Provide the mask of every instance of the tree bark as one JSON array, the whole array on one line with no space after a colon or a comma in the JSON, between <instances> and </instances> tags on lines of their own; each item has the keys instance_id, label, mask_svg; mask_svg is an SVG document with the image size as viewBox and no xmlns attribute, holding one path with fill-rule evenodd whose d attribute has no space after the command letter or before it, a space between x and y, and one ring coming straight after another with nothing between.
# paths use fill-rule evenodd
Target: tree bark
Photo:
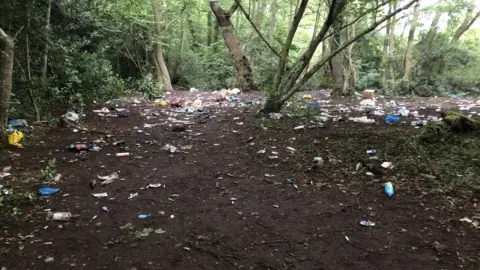
<instances>
[{"instance_id":1,"label":"tree bark","mask_svg":"<svg viewBox=\"0 0 480 270\"><path fill-rule=\"evenodd\" d=\"M36 113L36 119L38 123L41 119L40 111L36 100L32 83L31 69L30 60L30 44L29 40L30 22L30 8L28 5L26 15L27 26L25 31L26 33L25 39L26 45L25 44L26 50L27 74L28 82L28 92Z\"/></svg>"},{"instance_id":2,"label":"tree bark","mask_svg":"<svg viewBox=\"0 0 480 270\"><path fill-rule=\"evenodd\" d=\"M212 11L216 18L219 25L220 26L225 43L228 48L235 67L238 86L245 91L253 90L257 90L258 88L255 83L251 66L248 60L244 54L240 41L235 34L230 18L232 14L238 6L235 2L229 12L221 8L216 1L210 0L210 6Z\"/></svg>"},{"instance_id":3,"label":"tree bark","mask_svg":"<svg viewBox=\"0 0 480 270\"><path fill-rule=\"evenodd\" d=\"M418 3L414 6L413 17L411 24L408 38L407 45L404 62L404 77L405 79L409 79L412 67L413 42L414 40L415 33L418 19L419 7L419 3Z\"/></svg>"},{"instance_id":4,"label":"tree bark","mask_svg":"<svg viewBox=\"0 0 480 270\"><path fill-rule=\"evenodd\" d=\"M212 42L212 35L213 25L212 21L213 21L211 12L210 14L209 12L207 15L207 46L210 46Z\"/></svg>"},{"instance_id":5,"label":"tree bark","mask_svg":"<svg viewBox=\"0 0 480 270\"><path fill-rule=\"evenodd\" d=\"M423 51L429 51L431 48L432 43L436 34L438 28L438 24L442 14L444 13L440 10L436 10L434 18L430 26L426 37L424 41Z\"/></svg>"},{"instance_id":6,"label":"tree bark","mask_svg":"<svg viewBox=\"0 0 480 270\"><path fill-rule=\"evenodd\" d=\"M463 22L457 29L452 39L450 44L453 45L457 43L462 35L467 31L480 16L480 11L475 14L477 15L473 16L472 17L473 9L474 8L470 8L467 12L467 13Z\"/></svg>"},{"instance_id":7,"label":"tree bark","mask_svg":"<svg viewBox=\"0 0 480 270\"><path fill-rule=\"evenodd\" d=\"M14 42L0 27L0 135L6 134L7 125L8 121L9 109L11 95L12 85L12 79L14 60Z\"/></svg>"},{"instance_id":8,"label":"tree bark","mask_svg":"<svg viewBox=\"0 0 480 270\"><path fill-rule=\"evenodd\" d=\"M48 4L45 23L45 42L43 54L43 64L41 72L41 78L43 83L46 84L47 75L48 63L48 57L50 33L50 28L51 8L52 0L48 0Z\"/></svg>"},{"instance_id":9,"label":"tree bark","mask_svg":"<svg viewBox=\"0 0 480 270\"><path fill-rule=\"evenodd\" d=\"M152 4L154 17L154 21L156 33L157 34L155 48L156 46L155 60L157 67L157 82L163 83L167 91L172 91L173 89L168 69L163 56L162 39L161 41L162 36L162 32L160 18L160 13L158 5L154 0L152 0Z\"/></svg>"}]
</instances>

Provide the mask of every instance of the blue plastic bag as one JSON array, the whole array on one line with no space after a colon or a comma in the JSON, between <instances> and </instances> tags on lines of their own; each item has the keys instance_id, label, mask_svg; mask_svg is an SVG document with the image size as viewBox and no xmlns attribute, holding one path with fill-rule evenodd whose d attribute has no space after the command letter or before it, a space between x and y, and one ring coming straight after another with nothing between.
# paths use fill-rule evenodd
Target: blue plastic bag
<instances>
[{"instance_id":1,"label":"blue plastic bag","mask_svg":"<svg viewBox=\"0 0 480 270\"><path fill-rule=\"evenodd\" d=\"M47 188L40 188L38 191L39 196L47 196L52 195L60 191L62 189L58 188L51 188L45 187Z\"/></svg>"},{"instance_id":2,"label":"blue plastic bag","mask_svg":"<svg viewBox=\"0 0 480 270\"><path fill-rule=\"evenodd\" d=\"M385 120L386 123L395 123L400 122L400 118L398 117L393 116L391 115L387 115L386 119Z\"/></svg>"}]
</instances>

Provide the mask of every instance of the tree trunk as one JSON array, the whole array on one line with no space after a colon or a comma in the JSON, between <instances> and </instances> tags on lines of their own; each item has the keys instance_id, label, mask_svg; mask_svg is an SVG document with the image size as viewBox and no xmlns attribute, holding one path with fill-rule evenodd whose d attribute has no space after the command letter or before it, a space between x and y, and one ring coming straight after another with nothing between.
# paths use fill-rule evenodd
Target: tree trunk
<instances>
[{"instance_id":1,"label":"tree trunk","mask_svg":"<svg viewBox=\"0 0 480 270\"><path fill-rule=\"evenodd\" d=\"M404 77L405 79L409 79L411 71L412 65L413 43L417 24L418 18L419 7L419 3L418 3L414 6L413 19L410 28L407 45L404 62Z\"/></svg>"},{"instance_id":2,"label":"tree trunk","mask_svg":"<svg viewBox=\"0 0 480 270\"><path fill-rule=\"evenodd\" d=\"M451 45L453 45L457 43L462 35L467 31L480 16L480 11L476 13L476 15L472 17L473 12L473 8L470 8L467 12L467 13L463 22L457 29L451 41Z\"/></svg>"},{"instance_id":3,"label":"tree trunk","mask_svg":"<svg viewBox=\"0 0 480 270\"><path fill-rule=\"evenodd\" d=\"M269 30L269 34L267 34L271 37L274 37L275 35L276 24L277 20L276 15L277 15L278 7L276 0L272 0L271 9L270 7L271 14L271 18L268 29Z\"/></svg>"},{"instance_id":4,"label":"tree trunk","mask_svg":"<svg viewBox=\"0 0 480 270\"><path fill-rule=\"evenodd\" d=\"M285 64L288 60L290 46L294 35L298 28L298 25L305 10L308 0L302 0L292 22L289 32L285 40L280 57L277 71L275 77L274 85L268 93L266 102L264 106L259 112L264 114L272 112L277 112L281 109L282 105L304 86L306 82L337 55L359 39L367 34L372 32L380 25L397 14L411 7L417 0L412 0L364 29L353 37L346 41L322 59L316 63L306 73L304 70L312 58L314 53L320 44L325 38L331 27L341 14L348 0L329 1L329 10L327 18L321 30L310 42L306 50L293 65L292 69L285 69Z\"/></svg>"},{"instance_id":5,"label":"tree trunk","mask_svg":"<svg viewBox=\"0 0 480 270\"><path fill-rule=\"evenodd\" d=\"M43 83L46 84L47 77L48 61L49 42L50 36L50 26L51 10L51 6L52 0L48 0L48 4L45 23L45 42L43 54L43 64L41 72L41 78Z\"/></svg>"},{"instance_id":6,"label":"tree trunk","mask_svg":"<svg viewBox=\"0 0 480 270\"><path fill-rule=\"evenodd\" d=\"M389 29L387 47L387 52L385 58L385 60L382 73L382 86L387 88L388 84L388 80L394 80L393 74L392 70L393 70L391 59L393 55L395 44L395 32L396 20L395 16L390 17L389 25ZM394 13L396 10L396 5L394 4L389 4L392 11L388 13ZM390 73L390 76L387 74Z\"/></svg>"},{"instance_id":7,"label":"tree trunk","mask_svg":"<svg viewBox=\"0 0 480 270\"><path fill-rule=\"evenodd\" d=\"M212 36L213 24L212 15L213 14L209 13L207 15L207 46L210 46L212 42Z\"/></svg>"},{"instance_id":8,"label":"tree trunk","mask_svg":"<svg viewBox=\"0 0 480 270\"><path fill-rule=\"evenodd\" d=\"M12 86L12 79L14 59L14 42L0 27L0 136L6 133L8 118Z\"/></svg>"},{"instance_id":9,"label":"tree trunk","mask_svg":"<svg viewBox=\"0 0 480 270\"><path fill-rule=\"evenodd\" d=\"M25 39L26 45L25 44L26 50L26 56L27 68L28 88L28 92L35 110L37 123L38 122L42 119L41 118L40 112L36 99L32 83L31 71L30 58L30 45L29 41L30 21L30 8L31 7L27 6L26 18L27 24L26 31L25 29L26 35Z\"/></svg>"},{"instance_id":10,"label":"tree trunk","mask_svg":"<svg viewBox=\"0 0 480 270\"><path fill-rule=\"evenodd\" d=\"M174 83L178 83L180 79L180 67L182 62L184 49L185 45L184 23L184 21L183 16L180 20L180 45L179 54L176 58L173 69L172 70L172 82Z\"/></svg>"},{"instance_id":11,"label":"tree trunk","mask_svg":"<svg viewBox=\"0 0 480 270\"><path fill-rule=\"evenodd\" d=\"M251 66L248 60L245 56L239 39L237 37L234 32L233 26L230 19L232 12L223 10L216 1L210 1L210 6L222 31L223 38L225 43L228 48L235 67L238 84L238 87L242 88L245 91L253 90L257 90L258 88L255 84ZM236 7L235 8L231 8L231 10L235 11Z\"/></svg>"},{"instance_id":12,"label":"tree trunk","mask_svg":"<svg viewBox=\"0 0 480 270\"><path fill-rule=\"evenodd\" d=\"M423 40L424 45L422 46L424 51L430 51L432 44L438 28L438 24L442 14L444 13L440 10L437 10L435 14L434 18L430 26L426 37L424 41Z\"/></svg>"},{"instance_id":13,"label":"tree trunk","mask_svg":"<svg viewBox=\"0 0 480 270\"><path fill-rule=\"evenodd\" d=\"M154 0L152 0L152 4L154 17L154 22L157 36L156 39L156 50L155 61L157 66L157 82L163 83L167 91L172 91L173 89L168 69L163 56L162 42L161 40L162 36L162 32L160 18L160 13L158 5Z\"/></svg>"}]
</instances>

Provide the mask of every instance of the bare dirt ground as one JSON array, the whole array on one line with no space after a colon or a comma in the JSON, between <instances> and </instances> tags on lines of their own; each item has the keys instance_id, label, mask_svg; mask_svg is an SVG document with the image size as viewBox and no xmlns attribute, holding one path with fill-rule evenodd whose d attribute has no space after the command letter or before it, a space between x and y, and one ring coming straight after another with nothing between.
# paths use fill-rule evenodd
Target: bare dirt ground
<instances>
[{"instance_id":1,"label":"bare dirt ground","mask_svg":"<svg viewBox=\"0 0 480 270\"><path fill-rule=\"evenodd\" d=\"M416 162L430 162L420 157L406 155L399 143L414 139L420 130L410 126L411 117L402 119L407 123L384 124L384 116L375 116L376 124L355 123L344 117L345 121L327 121L324 128L308 128L309 118L285 117L279 120L254 118L259 94L241 95L241 99L253 99L253 105L225 102L219 106L208 93L174 92L184 100L199 95L205 103L213 102L202 114L173 113L175 109L157 106L149 102L136 103L119 101L105 106L125 109L126 118L103 117L88 111L85 126L109 132L111 137L95 132L72 132L71 128L40 127L26 138L23 149L0 149L0 166L12 165L11 176L0 179L0 183L18 193L22 190L37 190L40 170L54 157L57 161L57 172L63 176L55 185L39 185L59 187L61 191L49 197L39 197L35 201L16 205L20 214L0 218L0 268L5 269L461 269L480 269L480 243L479 230L459 219L472 216L477 212L479 195L439 194L430 192L443 174L442 168L432 165L426 170L434 176L420 176L420 169L411 167ZM424 115L441 115L435 109L456 106L445 99L401 100ZM65 147L73 143L88 143L101 139L101 151L81 154L70 152ZM49 221L45 219L47 210L79 213L79 218L69 222ZM108 185L91 188L88 183L99 175L107 175L117 171L120 179ZM355 170L359 159L366 163L392 161L393 169ZM388 181L395 182L396 196L389 198L384 194L382 184ZM193 122L183 132L173 131L173 119ZM332 112L336 104L357 104L352 101L332 101L320 106ZM168 143L180 148L174 154L161 149ZM368 219L377 223L371 228L360 226L359 221ZM369 159L368 149L376 149L378 160ZM92 193L108 192L107 198L93 198ZM313 157L322 157L325 163L315 165ZM116 157L118 152L131 152L130 157ZM115 146L111 143L125 139L125 145ZM157 188L145 188L150 184L163 184ZM147 219L139 219L139 214L151 214ZM478 155L478 142L471 150ZM480 108L474 107L469 110L478 114ZM349 115L360 115L362 111L352 111ZM313 100L323 94L316 91ZM293 129L304 124L306 129Z\"/></svg>"}]
</instances>

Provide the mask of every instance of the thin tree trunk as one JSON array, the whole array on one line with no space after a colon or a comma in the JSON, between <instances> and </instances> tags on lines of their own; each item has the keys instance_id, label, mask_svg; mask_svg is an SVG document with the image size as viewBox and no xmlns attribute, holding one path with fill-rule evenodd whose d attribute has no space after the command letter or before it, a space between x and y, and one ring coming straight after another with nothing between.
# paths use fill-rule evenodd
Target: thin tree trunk
<instances>
[{"instance_id":1,"label":"thin tree trunk","mask_svg":"<svg viewBox=\"0 0 480 270\"><path fill-rule=\"evenodd\" d=\"M0 135L6 134L7 125L8 121L9 109L11 95L12 85L12 79L14 60L14 42L0 27Z\"/></svg>"},{"instance_id":2,"label":"thin tree trunk","mask_svg":"<svg viewBox=\"0 0 480 270\"><path fill-rule=\"evenodd\" d=\"M230 19L231 15L236 9L239 5L234 4L230 10L230 11L223 10L216 1L210 1L210 5L211 9L214 14L221 29L225 43L228 48L235 67L237 76L238 86L246 91L253 90L257 90L258 88L255 84L251 66L248 60L245 56L239 39L237 37L234 32L233 26Z\"/></svg>"},{"instance_id":3,"label":"thin tree trunk","mask_svg":"<svg viewBox=\"0 0 480 270\"><path fill-rule=\"evenodd\" d=\"M184 24L184 20L185 19L181 18L180 25L180 49L179 54L175 62L173 70L172 80L174 83L178 83L180 78L179 79L180 68L183 58L184 47L185 45Z\"/></svg>"},{"instance_id":4,"label":"thin tree trunk","mask_svg":"<svg viewBox=\"0 0 480 270\"><path fill-rule=\"evenodd\" d=\"M382 66L382 77L381 81L382 83L382 87L386 87L387 85L388 77L387 68L388 70L389 60L388 52L389 50L389 41L391 29L391 25L393 18L391 18L387 21L386 30L386 35L384 39L383 48L383 54L381 68ZM389 5L388 14L392 14L392 4L390 3Z\"/></svg>"},{"instance_id":5,"label":"thin tree trunk","mask_svg":"<svg viewBox=\"0 0 480 270\"><path fill-rule=\"evenodd\" d=\"M41 120L41 117L38 105L35 96L32 83L31 71L30 58L30 45L29 41L30 21L30 9L28 5L27 8L27 26L25 31L26 33L25 42L26 40L26 53L27 71L28 85L29 83L28 89L29 95L30 97L35 110L37 123Z\"/></svg>"},{"instance_id":6,"label":"thin tree trunk","mask_svg":"<svg viewBox=\"0 0 480 270\"><path fill-rule=\"evenodd\" d=\"M441 10L437 10L435 14L434 18L429 28L429 30L426 37L424 41L424 46L422 46L424 51L430 51L431 47L432 47L432 43L436 34L438 28L438 24L441 17L443 13Z\"/></svg>"},{"instance_id":7,"label":"thin tree trunk","mask_svg":"<svg viewBox=\"0 0 480 270\"><path fill-rule=\"evenodd\" d=\"M405 79L409 79L411 71L412 65L413 44L417 23L418 19L419 7L419 3L418 3L414 6L413 19L410 28L407 45L404 62L404 77Z\"/></svg>"},{"instance_id":8,"label":"thin tree trunk","mask_svg":"<svg viewBox=\"0 0 480 270\"><path fill-rule=\"evenodd\" d=\"M152 4L154 17L154 22L157 36L156 41L156 50L155 61L158 66L157 71L157 81L163 83L167 91L172 91L173 89L168 69L163 56L162 39L161 41L162 36L162 32L160 18L160 13L158 5L154 0L152 0ZM158 81L160 77L162 81ZM160 75L159 73L160 70Z\"/></svg>"},{"instance_id":9,"label":"thin tree trunk","mask_svg":"<svg viewBox=\"0 0 480 270\"><path fill-rule=\"evenodd\" d=\"M278 6L276 0L272 0L271 9L270 7L271 14L271 18L268 30L269 30L269 36L272 37L276 34L275 33L277 18Z\"/></svg>"},{"instance_id":10,"label":"thin tree trunk","mask_svg":"<svg viewBox=\"0 0 480 270\"><path fill-rule=\"evenodd\" d=\"M213 25L212 20L213 22L212 15L210 12L207 15L207 46L210 46L212 42L212 35Z\"/></svg>"},{"instance_id":11,"label":"thin tree trunk","mask_svg":"<svg viewBox=\"0 0 480 270\"><path fill-rule=\"evenodd\" d=\"M45 42L43 54L43 64L41 72L41 78L43 83L46 84L47 77L48 61L49 42L50 38L50 28L51 8L52 0L48 0L48 4L45 23Z\"/></svg>"}]
</instances>

